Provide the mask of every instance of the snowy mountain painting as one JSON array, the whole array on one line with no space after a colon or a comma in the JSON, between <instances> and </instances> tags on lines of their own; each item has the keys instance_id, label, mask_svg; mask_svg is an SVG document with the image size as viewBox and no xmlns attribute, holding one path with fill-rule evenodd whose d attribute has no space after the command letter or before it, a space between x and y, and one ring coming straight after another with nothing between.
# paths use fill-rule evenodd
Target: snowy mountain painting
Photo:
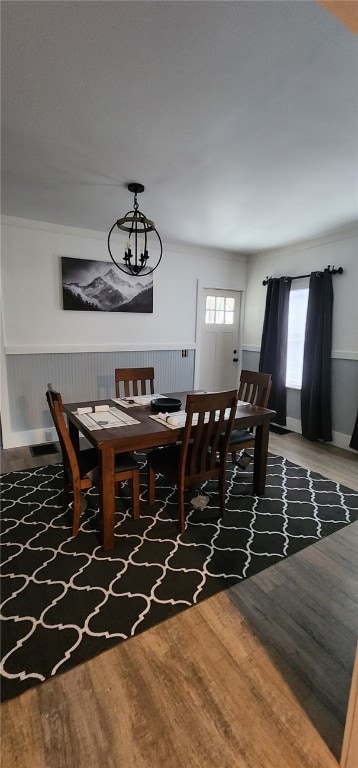
<instances>
[{"instance_id":1,"label":"snowy mountain painting","mask_svg":"<svg viewBox=\"0 0 358 768\"><path fill-rule=\"evenodd\" d=\"M63 310L149 313L153 313L153 275L133 276L123 274L110 262L96 261L65 257L61 257L62 269Z\"/></svg>"}]
</instances>

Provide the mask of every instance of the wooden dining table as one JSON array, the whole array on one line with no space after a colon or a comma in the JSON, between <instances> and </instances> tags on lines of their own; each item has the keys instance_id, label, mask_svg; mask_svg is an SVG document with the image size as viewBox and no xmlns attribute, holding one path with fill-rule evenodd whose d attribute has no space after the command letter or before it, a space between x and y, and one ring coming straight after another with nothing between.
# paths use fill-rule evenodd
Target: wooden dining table
<instances>
[{"instance_id":1,"label":"wooden dining table","mask_svg":"<svg viewBox=\"0 0 358 768\"><path fill-rule=\"evenodd\" d=\"M111 550L114 545L115 492L115 483L114 478L116 453L136 451L173 444L180 440L184 427L170 428L152 418L153 413L150 405L138 405L129 409L123 408L111 399L94 401L76 402L64 404L64 411L68 418L70 435L76 451L79 454L79 438L80 432L98 452L100 475L100 506L103 524L103 550ZM248 403L238 403L234 429L256 428L255 439L253 481L253 494L263 496L265 491L269 430L270 422L275 413L273 410L258 407ZM140 423L110 428L99 428L92 431L79 419L78 409L94 406L107 405L114 407L136 419ZM187 392L169 393L168 397L178 397L182 404L180 409L185 410ZM105 411L102 416L105 420Z\"/></svg>"}]
</instances>

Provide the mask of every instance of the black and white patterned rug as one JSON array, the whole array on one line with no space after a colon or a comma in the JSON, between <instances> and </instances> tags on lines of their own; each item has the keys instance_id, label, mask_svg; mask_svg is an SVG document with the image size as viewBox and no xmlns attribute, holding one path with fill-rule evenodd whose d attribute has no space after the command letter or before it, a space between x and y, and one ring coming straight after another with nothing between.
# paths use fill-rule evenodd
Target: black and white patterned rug
<instances>
[{"instance_id":1,"label":"black and white patterned rug","mask_svg":"<svg viewBox=\"0 0 358 768\"><path fill-rule=\"evenodd\" d=\"M358 494L280 457L269 456L266 495L261 499L251 494L252 463L245 472L227 464L227 512L224 519L218 519L216 483L206 484L203 491L211 498L203 512L193 508L189 501L195 493L188 494L186 532L178 534L175 489L167 485L161 476L157 481L157 501L151 509L145 502L146 473L143 468L141 514L140 521L132 521L130 509L130 488L126 486L117 501L115 548L107 554L101 549L100 524L97 491L91 489L78 538L72 539L70 518L61 505L62 467L58 464L1 475L2 501L2 566L1 570L2 618L2 699L11 698L51 677L89 659L95 655L287 557L358 519ZM144 469L145 457L139 455Z\"/></svg>"}]
</instances>

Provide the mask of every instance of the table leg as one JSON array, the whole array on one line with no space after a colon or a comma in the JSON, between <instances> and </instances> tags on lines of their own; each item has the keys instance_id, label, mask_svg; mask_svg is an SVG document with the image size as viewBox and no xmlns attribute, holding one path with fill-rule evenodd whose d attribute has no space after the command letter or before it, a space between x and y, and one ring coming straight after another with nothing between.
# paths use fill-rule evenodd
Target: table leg
<instances>
[{"instance_id":1,"label":"table leg","mask_svg":"<svg viewBox=\"0 0 358 768\"><path fill-rule=\"evenodd\" d=\"M270 421L266 418L262 424L256 428L255 439L253 485L253 491L255 495L261 496L265 494L268 446Z\"/></svg>"},{"instance_id":2,"label":"table leg","mask_svg":"<svg viewBox=\"0 0 358 768\"><path fill-rule=\"evenodd\" d=\"M102 516L103 530L103 549L108 550L113 549L114 543L115 496L114 465L114 454L113 449L102 446L100 452L100 503Z\"/></svg>"}]
</instances>

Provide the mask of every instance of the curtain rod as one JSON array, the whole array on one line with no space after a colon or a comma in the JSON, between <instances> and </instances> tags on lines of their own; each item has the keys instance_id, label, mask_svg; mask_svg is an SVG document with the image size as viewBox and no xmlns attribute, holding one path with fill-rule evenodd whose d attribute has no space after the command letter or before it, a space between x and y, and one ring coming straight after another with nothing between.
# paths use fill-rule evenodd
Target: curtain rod
<instances>
[{"instance_id":1,"label":"curtain rod","mask_svg":"<svg viewBox=\"0 0 358 768\"><path fill-rule=\"evenodd\" d=\"M331 268L329 264L327 268L331 274L341 274L343 273L343 269L342 267L336 268L335 269L333 265ZM312 273L308 273L310 274L300 275L292 277L283 276L285 280L294 280L302 278L310 277ZM264 279L262 283L264 286L268 284L273 278L267 276L265 281ZM323 271L317 271L316 274L318 276L323 274Z\"/></svg>"}]
</instances>

